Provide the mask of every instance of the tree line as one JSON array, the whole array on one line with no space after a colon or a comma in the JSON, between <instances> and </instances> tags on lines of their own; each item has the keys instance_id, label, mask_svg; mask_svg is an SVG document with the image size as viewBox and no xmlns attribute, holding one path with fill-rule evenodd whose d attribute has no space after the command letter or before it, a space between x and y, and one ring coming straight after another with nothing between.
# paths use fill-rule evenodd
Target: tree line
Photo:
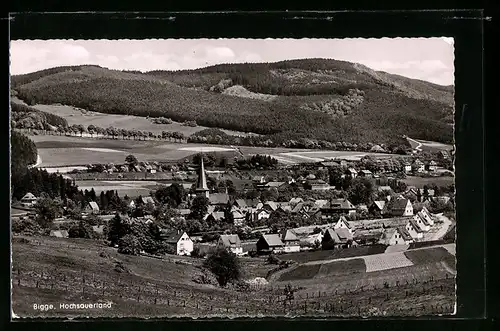
<instances>
[{"instance_id":1,"label":"tree line","mask_svg":"<svg viewBox=\"0 0 500 331\"><path fill-rule=\"evenodd\" d=\"M67 127L68 125L67 120L57 115L42 111L36 109L32 107L17 103L11 102L11 128L30 129L47 130L51 130L51 127L59 127L57 126Z\"/></svg>"}]
</instances>

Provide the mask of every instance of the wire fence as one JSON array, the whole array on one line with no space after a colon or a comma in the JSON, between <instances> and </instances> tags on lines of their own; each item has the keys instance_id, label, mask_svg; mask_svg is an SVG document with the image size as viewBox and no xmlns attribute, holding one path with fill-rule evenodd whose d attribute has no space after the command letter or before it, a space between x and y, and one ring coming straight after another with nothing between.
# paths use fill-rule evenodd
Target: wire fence
<instances>
[{"instance_id":1,"label":"wire fence","mask_svg":"<svg viewBox=\"0 0 500 331\"><path fill-rule=\"evenodd\" d=\"M248 292L205 290L199 289L193 290L171 285L148 283L138 284L132 280L119 276L115 280L102 279L98 273L60 272L56 270L23 270L19 268L13 271L12 283L14 295L17 288L33 288L41 290L59 292L62 297L73 298L98 298L104 300L117 300L184 310L197 315L212 315L251 316L261 315L278 316L326 315L331 316L405 316L451 314L454 310L454 284L449 276L441 278L430 278L421 282L396 282L382 286L362 287L341 290L317 291L296 286L251 285Z\"/></svg>"}]
</instances>

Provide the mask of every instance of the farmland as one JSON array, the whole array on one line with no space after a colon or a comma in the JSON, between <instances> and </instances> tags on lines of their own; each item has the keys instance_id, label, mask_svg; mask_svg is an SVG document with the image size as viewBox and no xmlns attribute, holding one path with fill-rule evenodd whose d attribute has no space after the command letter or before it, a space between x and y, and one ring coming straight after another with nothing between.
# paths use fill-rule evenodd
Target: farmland
<instances>
[{"instance_id":1,"label":"farmland","mask_svg":"<svg viewBox=\"0 0 500 331\"><path fill-rule=\"evenodd\" d=\"M327 265L307 266L294 273L295 277L249 288L250 292L240 292L230 287L224 288L194 283L191 278L201 274L199 266L203 260L169 255L163 259L118 254L116 250L96 241L81 239L64 239L49 237L14 237L13 242L13 312L21 317L36 316L110 317L213 316L345 316L410 315L444 313L452 313L454 300L454 281L449 272L441 263L427 263L386 271L366 273L362 270L363 262L359 259ZM263 258L241 258L245 278L262 277L276 265L268 265ZM59 303L90 302L111 303L111 308L93 309L83 311L59 309ZM288 283L295 289L293 300L284 301L283 288ZM54 304L55 309L50 311L33 310L33 303ZM315 273L316 279L305 279Z\"/></svg>"},{"instance_id":2,"label":"farmland","mask_svg":"<svg viewBox=\"0 0 500 331\"><path fill-rule=\"evenodd\" d=\"M47 105L39 104L32 107L48 113L54 114L66 119L69 125L76 125L81 124L86 127L92 125L106 128L112 126L120 129L148 131L158 134L163 131L180 132L187 136L208 128L201 126L192 127L188 126L184 126L180 123L176 122L169 124L153 124L148 118L140 116L125 115L107 114L89 111L70 106L60 105ZM244 136L248 133L229 130L223 130L226 134Z\"/></svg>"},{"instance_id":3,"label":"farmland","mask_svg":"<svg viewBox=\"0 0 500 331\"><path fill-rule=\"evenodd\" d=\"M202 151L207 152L213 151L227 153L234 156L241 155L248 156L257 154L270 155L277 158L281 162L285 164L292 164L319 161L334 158L358 159L367 154L378 157L389 157L391 154L369 153L363 153L351 151L314 151L299 149L253 147L243 146L236 148L232 146L215 146L199 144L191 144L169 143L162 141L109 140L77 137L45 135L36 135L30 137L35 143L42 161L41 167L57 166L83 165L93 163L123 163L125 157L129 154L133 154L141 161L173 161L181 159Z\"/></svg>"},{"instance_id":4,"label":"farmland","mask_svg":"<svg viewBox=\"0 0 500 331\"><path fill-rule=\"evenodd\" d=\"M117 191L120 196L128 195L131 199L137 197L140 195L145 196L149 196L150 191L155 190L162 184L154 181L95 181L89 180L87 181L77 181L76 183L81 190L89 190L94 189L97 195L104 191L110 190Z\"/></svg>"},{"instance_id":5,"label":"farmland","mask_svg":"<svg viewBox=\"0 0 500 331\"><path fill-rule=\"evenodd\" d=\"M437 184L435 185L442 186L448 186L454 184L454 177L449 176L429 177L408 176L404 179L400 180L405 183L408 186L414 186L418 188L423 188L424 185Z\"/></svg>"}]
</instances>

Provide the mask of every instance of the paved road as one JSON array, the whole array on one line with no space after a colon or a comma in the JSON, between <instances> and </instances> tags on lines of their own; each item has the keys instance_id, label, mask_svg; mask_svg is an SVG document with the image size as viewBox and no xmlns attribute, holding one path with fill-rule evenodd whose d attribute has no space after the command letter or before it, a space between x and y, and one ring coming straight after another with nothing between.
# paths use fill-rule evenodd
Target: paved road
<instances>
[{"instance_id":1,"label":"paved road","mask_svg":"<svg viewBox=\"0 0 500 331\"><path fill-rule=\"evenodd\" d=\"M368 257L371 258L378 255L382 255L385 257L392 255L397 255L403 253L401 252L393 252L391 253L385 253L368 255L352 257L327 260L309 261L311 262L302 263L302 265L313 265L330 263L340 261L345 261L349 260L362 258L363 259ZM450 248L452 252L455 245L454 243L451 244L444 244L425 247L420 248L412 249L412 251L417 250L429 249L431 248L442 247L448 250L448 248Z\"/></svg>"}]
</instances>

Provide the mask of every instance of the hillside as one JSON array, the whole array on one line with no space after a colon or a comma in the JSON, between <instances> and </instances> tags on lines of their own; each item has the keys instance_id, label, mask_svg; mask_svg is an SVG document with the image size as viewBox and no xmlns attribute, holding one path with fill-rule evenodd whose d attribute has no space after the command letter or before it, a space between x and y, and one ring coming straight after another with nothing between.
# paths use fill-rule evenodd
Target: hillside
<instances>
[{"instance_id":1,"label":"hillside","mask_svg":"<svg viewBox=\"0 0 500 331\"><path fill-rule=\"evenodd\" d=\"M102 113L157 117L163 116L179 122L195 119L198 125L293 139L308 138L333 142L407 144L401 137L405 135L418 139L450 143L453 137L453 94L452 88L375 71L361 65L340 61L320 59L309 59L269 63L247 64L225 64L200 69L171 72L159 71L144 73L116 71L94 66L61 67L12 77L12 86L19 98L30 104L50 104L59 103Z\"/></svg>"}]
</instances>

